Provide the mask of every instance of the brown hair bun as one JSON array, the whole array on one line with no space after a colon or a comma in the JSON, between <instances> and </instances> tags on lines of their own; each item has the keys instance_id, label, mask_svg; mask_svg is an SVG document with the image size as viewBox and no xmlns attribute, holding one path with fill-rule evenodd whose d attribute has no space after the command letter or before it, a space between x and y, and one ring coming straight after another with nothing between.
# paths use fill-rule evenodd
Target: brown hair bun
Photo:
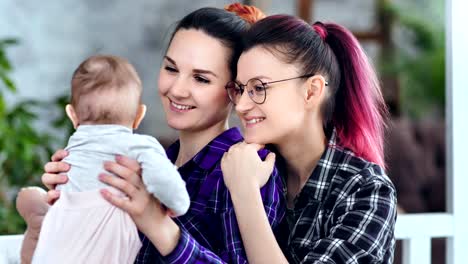
<instances>
[{"instance_id":1,"label":"brown hair bun","mask_svg":"<svg viewBox=\"0 0 468 264\"><path fill-rule=\"evenodd\" d=\"M235 3L227 5L224 9L227 11L232 12L234 13L243 19L250 24L253 24L259 20L260 20L266 17L266 16L261 10L254 6L244 5L240 3Z\"/></svg>"}]
</instances>

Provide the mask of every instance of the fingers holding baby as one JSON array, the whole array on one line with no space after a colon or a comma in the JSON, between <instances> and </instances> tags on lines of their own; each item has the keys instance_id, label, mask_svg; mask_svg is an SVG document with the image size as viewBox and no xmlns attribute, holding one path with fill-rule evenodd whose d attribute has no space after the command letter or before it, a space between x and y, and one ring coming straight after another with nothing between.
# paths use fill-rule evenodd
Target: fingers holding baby
<instances>
[{"instance_id":1,"label":"fingers holding baby","mask_svg":"<svg viewBox=\"0 0 468 264\"><path fill-rule=\"evenodd\" d=\"M144 232L154 226L154 221L166 217L168 213L157 199L152 194L148 192L142 180L141 175L142 170L140 165L136 160L123 156L117 156L115 162L105 162L104 167L109 173L100 174L99 179L103 182L123 192L127 196L118 195L106 189L100 190L103 197L112 204L127 212L132 218L140 231Z\"/></svg>"}]
</instances>

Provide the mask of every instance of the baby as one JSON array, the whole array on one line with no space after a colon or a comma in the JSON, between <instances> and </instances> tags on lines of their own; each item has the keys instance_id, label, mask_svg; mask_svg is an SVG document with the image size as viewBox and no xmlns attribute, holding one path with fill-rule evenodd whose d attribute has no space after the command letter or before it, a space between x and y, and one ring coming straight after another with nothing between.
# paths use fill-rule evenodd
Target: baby
<instances>
[{"instance_id":1,"label":"baby","mask_svg":"<svg viewBox=\"0 0 468 264\"><path fill-rule=\"evenodd\" d=\"M101 197L99 189L106 188L115 193L124 194L98 180L98 174L107 172L103 169L103 162L114 160L116 155L123 155L138 160L142 169L142 178L147 190L151 193L176 216L182 215L189 209L190 201L184 182L174 166L167 157L163 148L155 138L143 135L133 134L132 129L136 129L145 115L146 107L140 103L142 88L141 82L134 68L124 59L113 56L92 56L83 62L74 73L71 84L72 88L71 104L66 106L66 112L76 130L70 138L66 150L70 153L63 161L72 166L67 175L69 179L67 183L56 187L61 191L61 197L53 206L49 207L45 200L45 191L37 187L25 188L19 194L17 200L17 209L26 221L27 227L21 251L22 263L52 263L133 263L141 245L136 226L128 214L109 203Z\"/></svg>"}]
</instances>

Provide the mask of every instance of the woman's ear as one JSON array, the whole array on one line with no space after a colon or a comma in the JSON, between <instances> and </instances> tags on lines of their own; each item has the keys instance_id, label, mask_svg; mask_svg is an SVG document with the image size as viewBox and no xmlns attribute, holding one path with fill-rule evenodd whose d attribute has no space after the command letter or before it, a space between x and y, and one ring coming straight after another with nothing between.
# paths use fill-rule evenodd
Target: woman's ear
<instances>
[{"instance_id":1,"label":"woman's ear","mask_svg":"<svg viewBox=\"0 0 468 264\"><path fill-rule=\"evenodd\" d=\"M79 124L79 120L73 107L71 104L67 104L65 108L66 113L68 117L71 121L75 129L77 128Z\"/></svg>"},{"instance_id":2,"label":"woman's ear","mask_svg":"<svg viewBox=\"0 0 468 264\"><path fill-rule=\"evenodd\" d=\"M314 75L307 80L305 84L306 85L305 90L305 104L308 106L315 106L320 104L324 97L326 90L326 83L325 78L321 75Z\"/></svg>"},{"instance_id":3,"label":"woman's ear","mask_svg":"<svg viewBox=\"0 0 468 264\"><path fill-rule=\"evenodd\" d=\"M139 105L135 119L133 125L133 129L137 129L141 122L145 116L146 112L146 105L142 104L140 105Z\"/></svg>"}]
</instances>

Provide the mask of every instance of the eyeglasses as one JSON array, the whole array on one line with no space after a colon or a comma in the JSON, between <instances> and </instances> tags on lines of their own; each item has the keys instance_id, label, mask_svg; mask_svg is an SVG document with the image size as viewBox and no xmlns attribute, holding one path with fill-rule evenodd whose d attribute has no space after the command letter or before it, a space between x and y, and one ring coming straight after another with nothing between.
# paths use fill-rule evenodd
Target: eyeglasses
<instances>
[{"instance_id":1,"label":"eyeglasses","mask_svg":"<svg viewBox=\"0 0 468 264\"><path fill-rule=\"evenodd\" d=\"M257 78L253 78L248 80L246 84L242 84L235 81L231 81L227 83L225 87L228 93L228 95L232 103L235 105L238 103L244 91L246 90L250 98L254 103L259 104L263 104L266 100L266 90L270 87L266 86L273 83L283 82L295 79L306 78L316 75L314 74L306 74L308 75L297 76L299 77L290 78L274 81L268 82L264 82ZM325 85L328 86L328 82L325 82Z\"/></svg>"}]
</instances>

